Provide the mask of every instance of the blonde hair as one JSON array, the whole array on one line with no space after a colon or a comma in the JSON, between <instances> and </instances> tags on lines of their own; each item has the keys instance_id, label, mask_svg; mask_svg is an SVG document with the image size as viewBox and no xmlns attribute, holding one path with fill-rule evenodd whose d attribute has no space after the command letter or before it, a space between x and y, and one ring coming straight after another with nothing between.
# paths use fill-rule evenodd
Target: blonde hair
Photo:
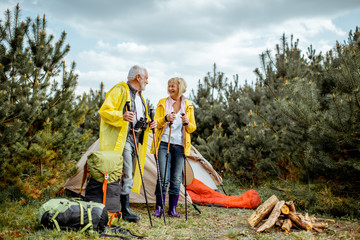
<instances>
[{"instance_id":1,"label":"blonde hair","mask_svg":"<svg viewBox=\"0 0 360 240\"><path fill-rule=\"evenodd\" d=\"M173 78L172 78L168 80L168 85L171 82L175 82L178 86L179 90L179 94L180 96L184 94L186 91L187 85L184 79L183 78L175 77Z\"/></svg>"}]
</instances>

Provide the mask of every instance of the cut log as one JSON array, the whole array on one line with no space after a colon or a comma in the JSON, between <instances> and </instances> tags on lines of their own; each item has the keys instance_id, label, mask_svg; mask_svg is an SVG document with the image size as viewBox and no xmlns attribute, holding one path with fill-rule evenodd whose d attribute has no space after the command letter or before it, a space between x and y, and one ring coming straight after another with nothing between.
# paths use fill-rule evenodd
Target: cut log
<instances>
[{"instance_id":1,"label":"cut log","mask_svg":"<svg viewBox=\"0 0 360 240\"><path fill-rule=\"evenodd\" d=\"M290 211L289 207L285 204L281 207L281 213L285 215L287 215Z\"/></svg>"},{"instance_id":2,"label":"cut log","mask_svg":"<svg viewBox=\"0 0 360 240\"><path fill-rule=\"evenodd\" d=\"M281 228L282 224L283 226L284 220L284 216L282 215L280 215L277 220L275 224L277 226Z\"/></svg>"},{"instance_id":3,"label":"cut log","mask_svg":"<svg viewBox=\"0 0 360 240\"><path fill-rule=\"evenodd\" d=\"M335 220L331 219L315 218L313 218L317 221L325 221L335 223Z\"/></svg>"},{"instance_id":4,"label":"cut log","mask_svg":"<svg viewBox=\"0 0 360 240\"><path fill-rule=\"evenodd\" d=\"M296 212L295 206L293 202L294 201L290 201L286 202L286 205L290 208L288 209L292 212Z\"/></svg>"},{"instance_id":5,"label":"cut log","mask_svg":"<svg viewBox=\"0 0 360 240\"><path fill-rule=\"evenodd\" d=\"M281 227L282 227L283 223L284 225L284 220L279 218L278 218L275 224L276 226Z\"/></svg>"},{"instance_id":6,"label":"cut log","mask_svg":"<svg viewBox=\"0 0 360 240\"><path fill-rule=\"evenodd\" d=\"M254 213L248 218L248 222L251 227L255 227L261 220L268 216L271 211L279 200L278 199L275 195L273 195L268 199L256 209Z\"/></svg>"},{"instance_id":7,"label":"cut log","mask_svg":"<svg viewBox=\"0 0 360 240\"><path fill-rule=\"evenodd\" d=\"M270 215L265 223L258 228L256 232L258 233L262 232L267 229L272 227L275 224L279 217L281 213L281 208L285 203L285 201L281 201L277 202Z\"/></svg>"},{"instance_id":8,"label":"cut log","mask_svg":"<svg viewBox=\"0 0 360 240\"><path fill-rule=\"evenodd\" d=\"M293 212L289 212L289 214L287 215L291 220L294 223L299 227L306 230L311 231L312 229L312 225L310 221L306 221L303 215L297 214Z\"/></svg>"},{"instance_id":9,"label":"cut log","mask_svg":"<svg viewBox=\"0 0 360 240\"><path fill-rule=\"evenodd\" d=\"M328 228L328 223L324 222L314 222L316 223L312 223L313 228L318 228L323 229L324 228Z\"/></svg>"},{"instance_id":10,"label":"cut log","mask_svg":"<svg viewBox=\"0 0 360 240\"><path fill-rule=\"evenodd\" d=\"M323 229L319 228L313 227L313 230L317 231L315 232L323 233L324 232Z\"/></svg>"},{"instance_id":11,"label":"cut log","mask_svg":"<svg viewBox=\"0 0 360 240\"><path fill-rule=\"evenodd\" d=\"M292 221L289 219L285 219L285 220L282 226L281 225L281 229L285 231L287 233L289 233L291 228L292 228Z\"/></svg>"}]
</instances>

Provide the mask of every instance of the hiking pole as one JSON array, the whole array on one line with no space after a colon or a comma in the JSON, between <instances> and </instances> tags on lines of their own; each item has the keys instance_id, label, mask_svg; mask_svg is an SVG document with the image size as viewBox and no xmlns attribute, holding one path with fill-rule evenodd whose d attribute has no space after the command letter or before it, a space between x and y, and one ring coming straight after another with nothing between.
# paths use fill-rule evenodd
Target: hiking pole
<instances>
[{"instance_id":1,"label":"hiking pole","mask_svg":"<svg viewBox=\"0 0 360 240\"><path fill-rule=\"evenodd\" d=\"M172 124L174 123L170 122L169 123L169 137L167 149L166 160L165 166L165 170L163 182L163 186L165 186L166 176L167 171L168 159L170 147L171 134Z\"/></svg>"},{"instance_id":2,"label":"hiking pole","mask_svg":"<svg viewBox=\"0 0 360 240\"><path fill-rule=\"evenodd\" d=\"M152 129L155 154L154 154L157 170L158 183L160 188L161 202L162 207L163 211L163 215L164 223L166 226L165 210L164 206L165 206L164 200L163 195L164 197L161 182L162 182L161 179L160 170L157 153L157 148L155 134L155 129ZM152 123L154 120L154 110L152 109L150 109L150 117Z\"/></svg>"},{"instance_id":3,"label":"hiking pole","mask_svg":"<svg viewBox=\"0 0 360 240\"><path fill-rule=\"evenodd\" d=\"M186 176L186 159L185 150L184 148L184 174L185 196L185 212L186 222L187 220L187 193L186 186L187 188L186 178L187 174ZM188 124L189 123L183 123L183 132L184 138L183 136L184 144L183 144L185 149L185 132L187 130L185 129ZM182 116L186 115L184 114L186 113L181 113Z\"/></svg>"},{"instance_id":4,"label":"hiking pole","mask_svg":"<svg viewBox=\"0 0 360 240\"><path fill-rule=\"evenodd\" d=\"M133 127L133 122L130 122L130 126L132 131L135 147L136 152L136 156L139 167L140 175L141 177L144 194L145 199L148 213L151 227L153 226L152 223L151 215L150 213L148 201L146 193L145 185L142 172L139 156L137 145L136 137L135 132L134 125ZM129 111L130 111L130 103L128 100L125 105L126 105L126 110Z\"/></svg>"}]
</instances>

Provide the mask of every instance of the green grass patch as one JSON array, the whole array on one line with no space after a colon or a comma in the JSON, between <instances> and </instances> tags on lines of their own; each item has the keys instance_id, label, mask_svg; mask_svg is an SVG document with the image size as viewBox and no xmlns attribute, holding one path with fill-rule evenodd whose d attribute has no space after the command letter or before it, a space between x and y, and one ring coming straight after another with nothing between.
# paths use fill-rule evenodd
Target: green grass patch
<instances>
[{"instance_id":1,"label":"green grass patch","mask_svg":"<svg viewBox=\"0 0 360 240\"><path fill-rule=\"evenodd\" d=\"M144 236L147 239L195 239L199 240L206 239L274 239L278 240L283 239L360 239L360 234L359 221L355 218L348 217L334 218L327 214L325 217L335 219L336 223L330 223L328 228L324 233L308 232L294 229L288 234L284 233L278 228L274 227L260 234L255 233L256 229L249 227L247 220L254 210L245 209L225 208L198 206L202 214L200 214L190 205L188 205L188 221L185 220L185 205L179 205L177 209L182 218L175 218L167 217L165 226L162 218L156 218L152 216L153 227L150 226L147 209L145 204L131 204L131 209L141 217L141 221L135 224L122 221L118 222L121 226L130 230L136 234ZM97 235L82 234L76 231L64 231L58 232L55 230L44 229L36 223L35 215L37 210L47 199L40 200L18 199L0 202L0 239L106 239L101 238ZM318 211L321 201L316 198L313 201L311 196L299 198L305 193L299 190L305 191L305 186L295 185L288 192L289 184L265 184L264 186L255 188L258 192L263 202L274 193L279 199L290 200L297 199L298 209L299 212L308 212L317 216L324 213ZM227 180L225 182L225 189L229 195L240 195L251 188L242 186ZM311 206L313 204L317 205L311 211L302 211L303 208ZM154 205L150 205L151 213L154 209ZM292 195L295 199L289 199ZM316 195L321 194L318 191Z\"/></svg>"}]
</instances>

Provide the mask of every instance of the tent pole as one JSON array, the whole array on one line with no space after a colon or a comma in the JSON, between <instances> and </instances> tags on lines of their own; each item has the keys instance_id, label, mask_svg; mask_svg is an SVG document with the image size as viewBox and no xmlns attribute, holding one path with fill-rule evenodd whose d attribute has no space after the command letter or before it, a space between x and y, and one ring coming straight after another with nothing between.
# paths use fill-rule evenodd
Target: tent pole
<instances>
[{"instance_id":1,"label":"tent pole","mask_svg":"<svg viewBox=\"0 0 360 240\"><path fill-rule=\"evenodd\" d=\"M222 186L224 185L220 185L225 195L228 195L225 191L224 187Z\"/></svg>"}]
</instances>

